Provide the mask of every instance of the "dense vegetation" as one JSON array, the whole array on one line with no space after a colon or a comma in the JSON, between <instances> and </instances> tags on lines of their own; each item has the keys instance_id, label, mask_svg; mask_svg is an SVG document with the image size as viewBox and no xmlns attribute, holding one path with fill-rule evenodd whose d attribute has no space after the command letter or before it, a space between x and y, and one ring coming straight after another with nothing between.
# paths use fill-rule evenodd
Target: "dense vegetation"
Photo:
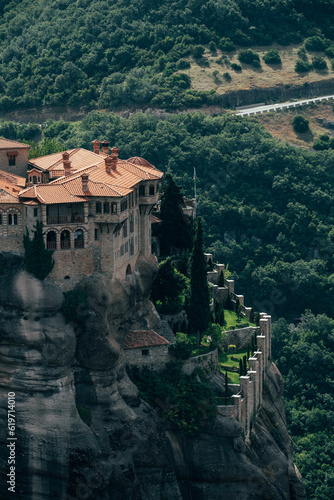
<instances>
[{"instance_id":1,"label":"dense vegetation","mask_svg":"<svg viewBox=\"0 0 334 500\"><path fill-rule=\"evenodd\" d=\"M298 326L288 325L286 321L282 319L277 322L273 330L273 354L285 379L285 404L290 432L293 438L296 453L295 461L303 477L306 491L306 495L309 500L326 500L333 497L334 478L333 469L334 451L333 447L334 437L334 400L333 395L334 373L334 320L323 315L315 316L307 312Z\"/></svg>"},{"instance_id":2,"label":"dense vegetation","mask_svg":"<svg viewBox=\"0 0 334 500\"><path fill-rule=\"evenodd\" d=\"M21 107L69 105L96 108L150 104L154 106L177 107L181 105L192 106L219 102L219 96L212 92L196 92L190 90L190 77L181 71L189 66L189 60L200 60L204 45L214 53L216 47L226 51L234 50L235 46L269 45L274 41L283 44L299 42L308 37L308 50L327 50L334 35L333 23L334 5L333 0L256 0L211 0L204 3L197 0L171 0L152 2L145 0L130 2L126 0L21 0L0 0L0 111Z\"/></svg>"}]
</instances>

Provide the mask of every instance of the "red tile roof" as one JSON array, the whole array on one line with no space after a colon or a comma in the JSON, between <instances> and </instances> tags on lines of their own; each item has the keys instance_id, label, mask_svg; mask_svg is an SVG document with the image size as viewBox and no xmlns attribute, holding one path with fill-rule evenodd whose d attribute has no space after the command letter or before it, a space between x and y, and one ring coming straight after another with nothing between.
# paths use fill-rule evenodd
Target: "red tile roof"
<instances>
[{"instance_id":1,"label":"red tile roof","mask_svg":"<svg viewBox=\"0 0 334 500\"><path fill-rule=\"evenodd\" d=\"M18 186L22 187L21 188L25 186L26 180L24 177L17 176L17 175L6 172L2 170L0 170L0 180L3 180L8 182L14 185Z\"/></svg>"},{"instance_id":2,"label":"red tile roof","mask_svg":"<svg viewBox=\"0 0 334 500\"><path fill-rule=\"evenodd\" d=\"M22 143L12 140L7 139L0 137L0 149L29 149L31 146L27 144Z\"/></svg>"},{"instance_id":3,"label":"red tile roof","mask_svg":"<svg viewBox=\"0 0 334 500\"><path fill-rule=\"evenodd\" d=\"M41 184L29 187L25 190L20 192L20 198L36 199L42 203L47 204L74 203L79 202L83 202L88 199L84 197L79 197L72 194L62 185Z\"/></svg>"},{"instance_id":4,"label":"red tile roof","mask_svg":"<svg viewBox=\"0 0 334 500\"><path fill-rule=\"evenodd\" d=\"M152 330L136 330L134 331L129 331L124 340L123 345L123 349L129 349L149 347L165 345L170 345L169 341Z\"/></svg>"}]
</instances>

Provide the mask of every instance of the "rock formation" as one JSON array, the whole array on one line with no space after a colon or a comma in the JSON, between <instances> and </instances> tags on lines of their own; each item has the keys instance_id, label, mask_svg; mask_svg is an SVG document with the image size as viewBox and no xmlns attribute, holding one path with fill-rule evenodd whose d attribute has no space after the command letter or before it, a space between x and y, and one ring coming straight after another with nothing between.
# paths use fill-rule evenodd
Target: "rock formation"
<instances>
[{"instance_id":1,"label":"rock formation","mask_svg":"<svg viewBox=\"0 0 334 500\"><path fill-rule=\"evenodd\" d=\"M290 440L286 430L281 395L281 380L274 368L270 368L268 394L254 426L250 443L245 444L237 421L218 417L195 438L186 438L159 420L156 411L139 398L137 389L127 376L123 352L120 345L127 330L153 328L158 332L165 328L148 298L152 280L157 270L154 261L140 260L135 271L125 282L107 279L102 275L84 278L77 287L87 293L88 307L82 312L84 320L80 325L66 321L61 309L64 297L60 289L50 282L42 282L25 273L21 260L10 261L1 255L2 273L0 280L0 380L1 405L0 450L1 471L0 486L2 499L13 498L21 500L82 499L103 500L216 499L301 499L300 485L291 460ZM16 440L15 445L15 497L9 490L9 430L7 425L8 393L15 393Z\"/></svg>"}]
</instances>

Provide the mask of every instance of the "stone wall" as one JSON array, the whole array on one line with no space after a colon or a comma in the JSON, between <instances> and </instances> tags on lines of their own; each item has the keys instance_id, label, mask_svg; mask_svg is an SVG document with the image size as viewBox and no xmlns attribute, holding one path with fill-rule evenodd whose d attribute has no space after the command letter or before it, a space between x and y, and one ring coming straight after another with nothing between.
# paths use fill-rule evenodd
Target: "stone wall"
<instances>
[{"instance_id":1,"label":"stone wall","mask_svg":"<svg viewBox=\"0 0 334 500\"><path fill-rule=\"evenodd\" d=\"M190 375L197 369L201 369L209 375L213 375L215 373L219 370L218 357L218 349L210 352L209 353L190 358L184 362L182 369L185 374Z\"/></svg>"},{"instance_id":2,"label":"stone wall","mask_svg":"<svg viewBox=\"0 0 334 500\"><path fill-rule=\"evenodd\" d=\"M126 358L126 363L130 366L136 366L140 368L145 367L149 368L150 370L157 371L162 370L171 359L169 352L169 345L163 345L161 346L154 346L139 348L128 349L124 350Z\"/></svg>"},{"instance_id":3,"label":"stone wall","mask_svg":"<svg viewBox=\"0 0 334 500\"><path fill-rule=\"evenodd\" d=\"M260 333L260 327L248 326L250 327L238 328L240 329L230 330L223 333L228 335L227 336L223 343L224 348L228 348L229 345L235 345L238 351L247 348L247 344L251 344L251 338L254 332Z\"/></svg>"},{"instance_id":4,"label":"stone wall","mask_svg":"<svg viewBox=\"0 0 334 500\"><path fill-rule=\"evenodd\" d=\"M252 334L256 331L257 345L257 349L248 360L248 370L246 375L240 377L240 386L229 384L233 404L218 407L218 413L223 416L235 418L239 421L243 430L245 437L248 439L250 435L251 427L254 424L258 410L261 408L263 395L263 384L265 377L266 369L269 365L269 361L271 357L271 317L265 313L260 313L260 321L258 327L248 327L227 331L228 336L223 346L227 347L230 344L236 345L237 349L244 349L250 341ZM225 298L229 292L234 303L238 297L241 307L241 313L248 318L251 308L245 306L244 301L244 296L235 294L234 285L234 280L225 280L225 287L217 287L219 274L222 265L213 264L214 270L208 273L208 279L214 280L210 283L213 297L220 302L224 302ZM206 254L207 260L212 259L212 254Z\"/></svg>"}]
</instances>

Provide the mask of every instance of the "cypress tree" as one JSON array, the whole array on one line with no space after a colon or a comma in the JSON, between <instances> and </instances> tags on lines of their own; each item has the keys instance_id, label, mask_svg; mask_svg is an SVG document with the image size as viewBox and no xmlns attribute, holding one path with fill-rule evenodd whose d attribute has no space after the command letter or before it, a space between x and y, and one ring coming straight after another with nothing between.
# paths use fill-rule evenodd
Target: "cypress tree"
<instances>
[{"instance_id":1,"label":"cypress tree","mask_svg":"<svg viewBox=\"0 0 334 500\"><path fill-rule=\"evenodd\" d=\"M254 310L252 307L250 312L249 319L249 320L251 323L255 323L255 319Z\"/></svg>"},{"instance_id":2,"label":"cypress tree","mask_svg":"<svg viewBox=\"0 0 334 500\"><path fill-rule=\"evenodd\" d=\"M199 346L201 335L208 326L210 315L210 297L206 271L206 261L203 250L203 240L201 219L198 218L192 254L191 265L191 282L190 303L189 312L190 328L192 332L197 334L197 342Z\"/></svg>"},{"instance_id":3,"label":"cypress tree","mask_svg":"<svg viewBox=\"0 0 334 500\"><path fill-rule=\"evenodd\" d=\"M190 249L192 242L190 226L187 222L182 210L184 203L182 195L179 188L175 183L171 175L166 173L165 182L161 197L160 216L162 221L160 233L160 240L162 253L165 255L169 255L174 253L175 249L180 250Z\"/></svg>"},{"instance_id":4,"label":"cypress tree","mask_svg":"<svg viewBox=\"0 0 334 500\"><path fill-rule=\"evenodd\" d=\"M237 297L236 299L235 306L235 310L236 314L239 314L240 310L240 301Z\"/></svg>"},{"instance_id":5,"label":"cypress tree","mask_svg":"<svg viewBox=\"0 0 334 500\"><path fill-rule=\"evenodd\" d=\"M227 371L225 371L225 405L227 404L228 392L228 380Z\"/></svg>"},{"instance_id":6,"label":"cypress tree","mask_svg":"<svg viewBox=\"0 0 334 500\"><path fill-rule=\"evenodd\" d=\"M243 358L243 363L244 375L247 375L247 362L246 355L244 355Z\"/></svg>"},{"instance_id":7,"label":"cypress tree","mask_svg":"<svg viewBox=\"0 0 334 500\"><path fill-rule=\"evenodd\" d=\"M233 309L233 305L231 297L229 293L228 293L225 304L225 309L232 311Z\"/></svg>"},{"instance_id":8,"label":"cypress tree","mask_svg":"<svg viewBox=\"0 0 334 500\"><path fill-rule=\"evenodd\" d=\"M219 275L218 282L218 287L224 287L224 273L222 269Z\"/></svg>"},{"instance_id":9,"label":"cypress tree","mask_svg":"<svg viewBox=\"0 0 334 500\"><path fill-rule=\"evenodd\" d=\"M249 359L250 355L250 346L248 342L247 347L247 359Z\"/></svg>"},{"instance_id":10,"label":"cypress tree","mask_svg":"<svg viewBox=\"0 0 334 500\"><path fill-rule=\"evenodd\" d=\"M39 221L36 221L33 237L31 240L27 229L23 239L25 251L25 262L27 271L37 277L38 279L43 280L52 270L54 266L54 260L52 256L53 252L45 249L43 233L43 223Z\"/></svg>"}]
</instances>

